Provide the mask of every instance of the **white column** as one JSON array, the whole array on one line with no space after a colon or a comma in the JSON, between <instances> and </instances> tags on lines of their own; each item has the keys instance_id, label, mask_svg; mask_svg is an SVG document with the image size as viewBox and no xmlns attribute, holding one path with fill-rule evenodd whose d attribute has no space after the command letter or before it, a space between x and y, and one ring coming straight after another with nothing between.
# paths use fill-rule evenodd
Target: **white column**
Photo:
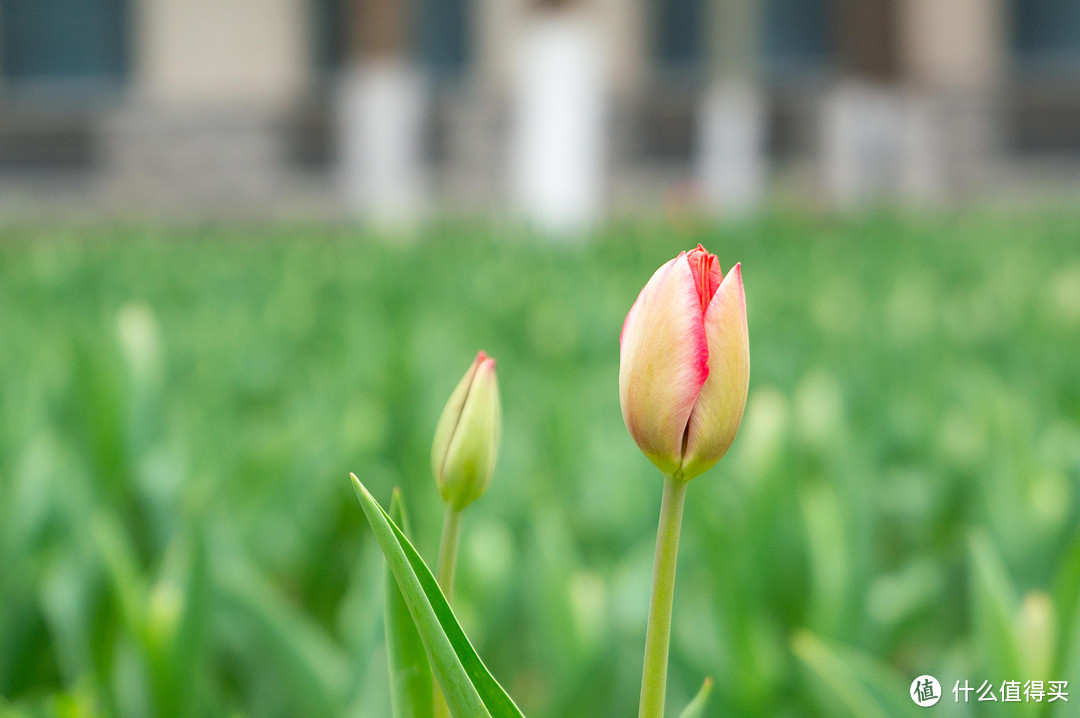
<instances>
[{"instance_id":1,"label":"white column","mask_svg":"<svg viewBox=\"0 0 1080 718\"><path fill-rule=\"evenodd\" d=\"M426 196L423 157L424 124L426 116L426 86L418 69L403 59L388 57L358 63L344 74L338 96L338 134L340 154L340 186L347 208L370 219L379 225L398 227L412 223L423 214Z\"/></svg>"},{"instance_id":2,"label":"white column","mask_svg":"<svg viewBox=\"0 0 1080 718\"><path fill-rule=\"evenodd\" d=\"M731 218L746 214L759 207L765 194L767 178L766 137L766 110L763 95L759 88L749 81L733 81L717 82L706 88L703 95L699 118L698 176L705 205L714 215Z\"/></svg>"},{"instance_id":3,"label":"white column","mask_svg":"<svg viewBox=\"0 0 1080 718\"><path fill-rule=\"evenodd\" d=\"M576 233L587 229L601 217L604 200L604 176L606 105L607 86L601 40L597 27L584 15L573 11L537 13L528 24L521 46L511 112L512 131L511 154L514 195L518 209L539 227L555 233Z\"/></svg>"},{"instance_id":4,"label":"white column","mask_svg":"<svg viewBox=\"0 0 1080 718\"><path fill-rule=\"evenodd\" d=\"M827 201L844 209L871 201L894 202L901 187L905 135L918 133L918 123L912 123L909 131L897 57L897 0L831 0L830 8L835 36L834 62L841 72L841 79L823 95L820 114L821 150L821 179Z\"/></svg>"},{"instance_id":5,"label":"white column","mask_svg":"<svg viewBox=\"0 0 1080 718\"><path fill-rule=\"evenodd\" d=\"M851 208L872 199L889 198L898 185L904 128L904 107L902 95L890 86L850 79L834 87L823 98L821 117L822 168L824 184L831 203L841 208Z\"/></svg>"},{"instance_id":6,"label":"white column","mask_svg":"<svg viewBox=\"0 0 1080 718\"><path fill-rule=\"evenodd\" d=\"M832 203L844 209L875 201L893 203L898 200L917 205L934 205L944 203L949 198L952 149L945 142L948 117L935 96L915 91L910 87L850 80L834 87L825 96L821 115L824 185Z\"/></svg>"},{"instance_id":7,"label":"white column","mask_svg":"<svg viewBox=\"0 0 1080 718\"><path fill-rule=\"evenodd\" d=\"M699 110L697 175L705 206L715 215L728 218L744 215L759 207L766 193L767 173L766 134L767 111L764 93L759 84L760 51L757 39L760 29L760 0L712 0L707 7L707 24L708 56L706 60L709 83L704 89Z\"/></svg>"},{"instance_id":8,"label":"white column","mask_svg":"<svg viewBox=\"0 0 1080 718\"><path fill-rule=\"evenodd\" d=\"M336 118L339 191L347 211L393 229L412 224L423 213L426 194L424 186L423 143L427 111L427 89L421 70L410 56L408 23L410 14L410 0L350 0L344 5L342 20L347 31L348 59L337 89Z\"/></svg>"}]
</instances>

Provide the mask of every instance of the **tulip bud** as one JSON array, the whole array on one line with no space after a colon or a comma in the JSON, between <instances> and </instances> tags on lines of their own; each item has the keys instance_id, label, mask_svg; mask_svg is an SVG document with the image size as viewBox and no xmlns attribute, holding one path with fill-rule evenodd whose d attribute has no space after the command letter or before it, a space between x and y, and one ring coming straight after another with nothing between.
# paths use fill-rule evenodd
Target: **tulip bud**
<instances>
[{"instance_id":1,"label":"tulip bud","mask_svg":"<svg viewBox=\"0 0 1080 718\"><path fill-rule=\"evenodd\" d=\"M620 336L620 402L626 427L644 454L667 476L687 480L709 469L726 453L740 424L747 396L749 372L748 332L744 292L739 263L724 277L716 258L699 244L695 250L681 253L655 271L627 315Z\"/></svg>"},{"instance_id":2,"label":"tulip bud","mask_svg":"<svg viewBox=\"0 0 1080 718\"><path fill-rule=\"evenodd\" d=\"M442 413L436 428L432 451L432 467L441 496L453 509L459 511L482 495L490 482L496 460L501 424L501 414L494 360L481 351L452 394Z\"/></svg>"}]
</instances>

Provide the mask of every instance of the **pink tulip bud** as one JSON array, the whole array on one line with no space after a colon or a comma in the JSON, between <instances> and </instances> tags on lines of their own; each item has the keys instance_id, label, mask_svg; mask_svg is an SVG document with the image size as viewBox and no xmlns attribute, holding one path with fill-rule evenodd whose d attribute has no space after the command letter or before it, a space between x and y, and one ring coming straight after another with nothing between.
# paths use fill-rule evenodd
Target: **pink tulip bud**
<instances>
[{"instance_id":1,"label":"pink tulip bud","mask_svg":"<svg viewBox=\"0 0 1080 718\"><path fill-rule=\"evenodd\" d=\"M459 511L483 494L490 482L496 459L501 427L501 413L494 359L480 351L446 404L436 428L432 451L432 467L440 493L444 501Z\"/></svg>"},{"instance_id":2,"label":"pink tulip bud","mask_svg":"<svg viewBox=\"0 0 1080 718\"><path fill-rule=\"evenodd\" d=\"M655 272L626 316L620 338L620 399L625 425L644 454L666 475L687 481L709 469L726 453L739 427L746 402L749 373L749 344L744 292L739 263L724 277L716 257L700 246L667 262Z\"/></svg>"}]
</instances>

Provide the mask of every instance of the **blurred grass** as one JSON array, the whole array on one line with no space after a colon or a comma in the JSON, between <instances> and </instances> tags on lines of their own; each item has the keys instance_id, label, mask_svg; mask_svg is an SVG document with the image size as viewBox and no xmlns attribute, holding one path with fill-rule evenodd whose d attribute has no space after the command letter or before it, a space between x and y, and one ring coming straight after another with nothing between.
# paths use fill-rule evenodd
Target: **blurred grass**
<instances>
[{"instance_id":1,"label":"blurred grass","mask_svg":"<svg viewBox=\"0 0 1080 718\"><path fill-rule=\"evenodd\" d=\"M671 710L686 704L707 674L716 680L706 715L775 716L900 715L911 678L929 672L942 682L948 713L955 680L1070 680L1080 683L1080 217L1047 213L1011 217L977 214L928 218L776 218L725 230L643 224L617 228L581 247L553 245L461 227L436 227L415 243L381 242L344 227L189 229L25 227L0 229L0 716L389 716L382 624L382 561L346 478L354 469L384 504L399 485L412 505L416 545L430 562L437 546L440 512L428 465L431 434L443 402L479 347L498 357L505 416L503 451L491 489L464 517L457 612L488 665L529 716L632 716L636 702L661 480L625 434L617 401L618 333L625 312L656 265L701 240L727 266L742 259L750 314L753 376L745 422L728 459L691 485L681 553L669 685ZM1069 715L1069 704L1027 706L1027 715ZM969 714L1012 715L1003 705L982 703Z\"/></svg>"}]
</instances>

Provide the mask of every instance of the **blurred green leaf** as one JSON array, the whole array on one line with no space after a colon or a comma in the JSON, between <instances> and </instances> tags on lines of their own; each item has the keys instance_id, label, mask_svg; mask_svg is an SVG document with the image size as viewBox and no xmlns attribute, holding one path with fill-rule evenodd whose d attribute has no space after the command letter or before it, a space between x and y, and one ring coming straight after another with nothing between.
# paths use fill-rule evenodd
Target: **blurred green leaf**
<instances>
[{"instance_id":1,"label":"blurred green leaf","mask_svg":"<svg viewBox=\"0 0 1080 718\"><path fill-rule=\"evenodd\" d=\"M707 703L713 687L713 682L710 677L706 677L698 693L680 715L680 718L701 718Z\"/></svg>"},{"instance_id":2,"label":"blurred green leaf","mask_svg":"<svg viewBox=\"0 0 1080 718\"><path fill-rule=\"evenodd\" d=\"M1080 659L1076 654L1080 649L1080 640L1069 640L1080 628L1080 558L1080 531L1072 539L1064 557L1057 568L1055 585L1052 596L1059 620L1059 631L1058 635L1066 639L1058 642L1054 663L1056 668L1064 668L1070 663Z\"/></svg>"},{"instance_id":3,"label":"blurred green leaf","mask_svg":"<svg viewBox=\"0 0 1080 718\"><path fill-rule=\"evenodd\" d=\"M90 532L115 594L119 602L124 619L131 633L141 640L145 636L147 596L146 582L138 564L134 549L120 524L112 516L102 513L93 515L90 524Z\"/></svg>"},{"instance_id":4,"label":"blurred green leaf","mask_svg":"<svg viewBox=\"0 0 1080 718\"><path fill-rule=\"evenodd\" d=\"M198 689L200 648L204 643L212 594L205 540L198 525L192 527L192 535L180 545L182 595L179 614L175 617L160 659L165 664L160 689L162 693L162 713L177 716L198 714ZM167 587L162 613L168 614L173 609Z\"/></svg>"},{"instance_id":5,"label":"blurred green leaf","mask_svg":"<svg viewBox=\"0 0 1080 718\"><path fill-rule=\"evenodd\" d=\"M983 640L982 655L993 664L986 667L1000 672L1004 676L1026 676L1021 658L1020 637L1017 632L1016 621L1019 606L1017 594L987 536L981 533L973 533L969 541L972 558L972 607L978 636Z\"/></svg>"},{"instance_id":6,"label":"blurred green leaf","mask_svg":"<svg viewBox=\"0 0 1080 718\"><path fill-rule=\"evenodd\" d=\"M1022 676L1043 676L1056 675L1054 668L1055 653L1059 638L1057 614L1049 595L1041 591L1031 591L1024 596L1016 621L1016 631L1020 639L1020 655L1022 667Z\"/></svg>"},{"instance_id":7,"label":"blurred green leaf","mask_svg":"<svg viewBox=\"0 0 1080 718\"><path fill-rule=\"evenodd\" d=\"M432 662L432 667L453 715L498 718L522 718L521 712L487 670L463 632L430 571L410 543L357 478L351 474L353 487L402 593Z\"/></svg>"},{"instance_id":8,"label":"blurred green leaf","mask_svg":"<svg viewBox=\"0 0 1080 718\"><path fill-rule=\"evenodd\" d=\"M41 602L43 614L47 619L57 647L57 657L63 679L70 683L92 669L92 622L91 607L93 574L84 563L75 560L73 556L63 556L50 566L41 587Z\"/></svg>"},{"instance_id":9,"label":"blurred green leaf","mask_svg":"<svg viewBox=\"0 0 1080 718\"><path fill-rule=\"evenodd\" d=\"M387 563L386 580L385 626L387 653L391 691L391 705L395 718L429 718L433 712L433 691L431 671L426 652L403 596ZM406 534L411 533L409 522L401 491L395 487L391 500L389 517Z\"/></svg>"},{"instance_id":10,"label":"blurred green leaf","mask_svg":"<svg viewBox=\"0 0 1080 718\"><path fill-rule=\"evenodd\" d=\"M921 715L907 693L907 685L903 680L868 656L852 650L828 644L810 632L801 631L792 638L792 647L796 655L810 668L820 681L855 718L895 718Z\"/></svg>"},{"instance_id":11,"label":"blurred green leaf","mask_svg":"<svg viewBox=\"0 0 1080 718\"><path fill-rule=\"evenodd\" d=\"M1056 623L1051 602L1045 594L1033 593L1020 603L1018 593L988 535L981 531L971 533L969 542L972 559L972 608L979 653L982 659L980 667L994 675L1013 680L1054 680L1046 671L1050 670L1054 648L1053 627ZM1024 702L1014 706L989 706L985 709L994 715L1037 715L1043 707L1036 703Z\"/></svg>"},{"instance_id":12,"label":"blurred green leaf","mask_svg":"<svg viewBox=\"0 0 1080 718\"><path fill-rule=\"evenodd\" d=\"M834 632L845 619L845 598L848 587L850 571L849 562L852 543L845 534L845 519L836 490L832 486L823 483L801 487L800 499L806 526L807 543L813 582L812 599L812 626L821 631Z\"/></svg>"},{"instance_id":13,"label":"blurred green leaf","mask_svg":"<svg viewBox=\"0 0 1080 718\"><path fill-rule=\"evenodd\" d=\"M274 681L287 687L287 694L293 707L288 713L309 715L341 715L349 673L345 655L308 616L297 609L271 584L223 539L214 544L217 582L216 593L225 610L218 616L232 624L242 621L247 650L255 650L262 659L270 658L277 669L274 673Z\"/></svg>"}]
</instances>

